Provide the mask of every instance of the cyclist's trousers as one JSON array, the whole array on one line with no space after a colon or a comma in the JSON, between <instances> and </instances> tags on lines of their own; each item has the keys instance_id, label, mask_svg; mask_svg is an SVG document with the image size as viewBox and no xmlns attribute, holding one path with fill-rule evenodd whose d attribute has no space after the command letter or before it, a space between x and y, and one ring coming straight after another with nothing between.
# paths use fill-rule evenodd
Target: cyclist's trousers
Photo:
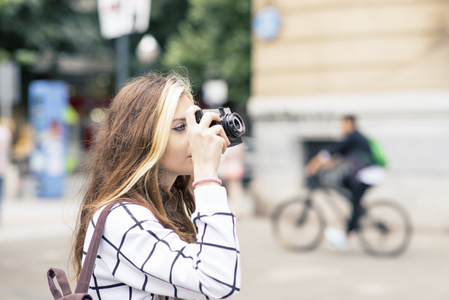
<instances>
[{"instance_id":1,"label":"cyclist's trousers","mask_svg":"<svg viewBox=\"0 0 449 300\"><path fill-rule=\"evenodd\" d=\"M370 186L361 182L356 179L355 175L349 175L343 179L343 184L346 188L350 190L351 194L350 200L352 204L352 215L348 221L347 228L347 233L358 229L359 218L363 212L361 205L361 201L363 196L366 191Z\"/></svg>"}]
</instances>

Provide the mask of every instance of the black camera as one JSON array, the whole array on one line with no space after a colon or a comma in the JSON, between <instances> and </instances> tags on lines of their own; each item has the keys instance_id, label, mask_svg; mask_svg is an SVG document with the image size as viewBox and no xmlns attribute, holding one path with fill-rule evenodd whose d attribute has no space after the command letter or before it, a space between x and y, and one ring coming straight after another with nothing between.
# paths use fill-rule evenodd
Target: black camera
<instances>
[{"instance_id":1,"label":"black camera","mask_svg":"<svg viewBox=\"0 0 449 300\"><path fill-rule=\"evenodd\" d=\"M210 126L212 126L217 124L221 125L224 129L226 135L231 143L228 147L231 147L242 143L242 139L241 136L245 133L246 129L244 122L242 118L239 114L231 112L230 108L220 107L216 109L205 109L196 111L195 115L197 124L201 119L205 112L213 112L218 114L221 118L221 122L212 122Z\"/></svg>"}]
</instances>

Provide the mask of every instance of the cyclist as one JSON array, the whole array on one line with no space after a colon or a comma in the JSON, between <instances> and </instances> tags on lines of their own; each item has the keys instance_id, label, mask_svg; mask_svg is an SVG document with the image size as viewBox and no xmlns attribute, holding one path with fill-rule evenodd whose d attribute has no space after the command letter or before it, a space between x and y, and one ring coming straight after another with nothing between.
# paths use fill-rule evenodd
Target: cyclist
<instances>
[{"instance_id":1,"label":"cyclist","mask_svg":"<svg viewBox=\"0 0 449 300\"><path fill-rule=\"evenodd\" d=\"M362 134L357 129L356 118L350 114L342 118L342 130L345 137L334 146L326 150L322 150L310 160L306 167L306 175L311 176L321 169L329 169L334 167L338 162L338 157L342 157L349 163L349 172L343 176L342 185L351 192L350 199L352 206L352 214L348 221L345 234L338 230L331 228L326 229L325 235L327 239L341 249L345 250L349 248L348 238L352 232L358 229L358 222L363 210L361 206L361 201L363 196L369 187L382 181L385 176L385 172L383 168L377 164L370 145L370 141Z\"/></svg>"}]
</instances>

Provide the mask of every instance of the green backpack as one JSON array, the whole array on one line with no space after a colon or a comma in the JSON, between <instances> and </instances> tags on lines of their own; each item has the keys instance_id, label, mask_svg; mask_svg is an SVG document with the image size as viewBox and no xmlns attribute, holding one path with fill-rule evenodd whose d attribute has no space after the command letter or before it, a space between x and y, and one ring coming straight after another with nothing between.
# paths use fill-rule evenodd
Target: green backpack
<instances>
[{"instance_id":1,"label":"green backpack","mask_svg":"<svg viewBox=\"0 0 449 300\"><path fill-rule=\"evenodd\" d=\"M387 159L385 154L379 143L375 140L371 138L368 138L368 140L375 163L380 166L385 167L387 166Z\"/></svg>"}]
</instances>

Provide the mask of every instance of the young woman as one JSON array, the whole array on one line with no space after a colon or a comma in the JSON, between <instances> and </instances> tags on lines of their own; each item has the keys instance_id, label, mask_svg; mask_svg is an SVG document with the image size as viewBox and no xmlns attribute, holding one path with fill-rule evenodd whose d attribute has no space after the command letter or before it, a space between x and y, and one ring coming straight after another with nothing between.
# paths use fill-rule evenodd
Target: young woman
<instances>
[{"instance_id":1,"label":"young woman","mask_svg":"<svg viewBox=\"0 0 449 300\"><path fill-rule=\"evenodd\" d=\"M240 267L239 248L235 227L235 218L228 206L226 192L217 176L218 163L229 142L220 124L209 127L212 121L220 121L218 114L206 113L197 125L194 114L199 108L194 105L188 81L174 74L164 75L150 73L134 79L121 89L112 102L105 120L97 133L89 164L89 181L80 212L73 250L73 260L75 271L79 274L83 258L88 248L98 216L106 204L117 201L108 216L90 284L89 293L96 299L156 299L160 296L188 299L226 298L238 293L240 288Z\"/></svg>"}]
</instances>

